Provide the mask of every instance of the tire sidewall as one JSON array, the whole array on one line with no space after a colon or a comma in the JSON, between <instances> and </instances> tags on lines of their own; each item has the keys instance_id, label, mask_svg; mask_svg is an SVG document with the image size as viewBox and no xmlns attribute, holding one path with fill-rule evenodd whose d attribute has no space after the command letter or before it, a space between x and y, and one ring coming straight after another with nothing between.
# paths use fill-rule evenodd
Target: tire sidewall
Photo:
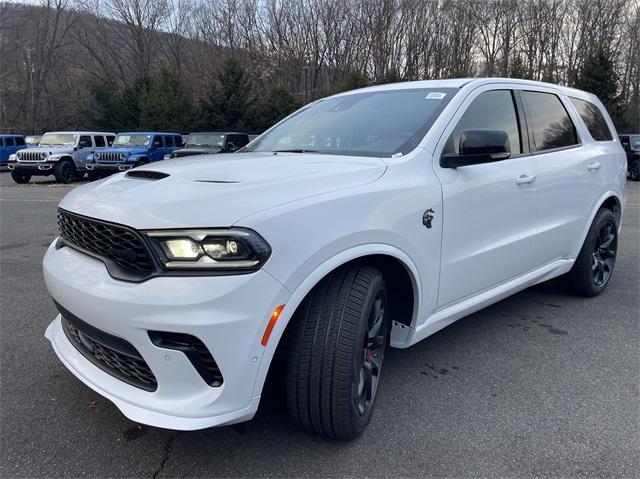
<instances>
[{"instance_id":1,"label":"tire sidewall","mask_svg":"<svg viewBox=\"0 0 640 479\"><path fill-rule=\"evenodd\" d=\"M633 181L640 181L640 159L633 160L630 166L630 179Z\"/></svg>"},{"instance_id":2,"label":"tire sidewall","mask_svg":"<svg viewBox=\"0 0 640 479\"><path fill-rule=\"evenodd\" d=\"M17 170L13 170L11 173L12 178L16 183L20 184L24 184L28 183L31 179L32 175L28 173L16 171Z\"/></svg>"},{"instance_id":3,"label":"tire sidewall","mask_svg":"<svg viewBox=\"0 0 640 479\"><path fill-rule=\"evenodd\" d=\"M600 286L596 285L592 273L588 279L588 283L592 291L593 295L599 294L606 289L614 272L617 258L618 242L618 224L615 216L609 209L602 209L597 215L591 227L581 253L584 257L580 259L585 262L588 261L591 265L591 258L598 236L600 230L606 221L610 221L614 224L615 246L615 252L613 265L609 276L606 282ZM588 271L591 272L590 266Z\"/></svg>"},{"instance_id":4,"label":"tire sidewall","mask_svg":"<svg viewBox=\"0 0 640 479\"><path fill-rule=\"evenodd\" d=\"M75 173L73 164L68 160L62 160L55 167L57 171L55 172L56 180L67 185L73 181Z\"/></svg>"},{"instance_id":5,"label":"tire sidewall","mask_svg":"<svg viewBox=\"0 0 640 479\"><path fill-rule=\"evenodd\" d=\"M366 427L369 422L375 406L376 399L380 386L380 379L387 347L386 343L388 342L390 326L388 311L388 295L382 274L376 269L376 277L368 290L364 305L361 312L358 331L353 346L352 354L353 360L352 374L351 409L352 426L354 433L354 437L360 434ZM368 330L368 320L370 311L377 296L380 291L383 292L385 311L383 327L385 331L385 344L383 352L383 360L381 363L377 389L373 397L370 405L362 416L360 414L357 407L357 385L359 370L361 364L358 359L362 354L362 346Z\"/></svg>"}]
</instances>

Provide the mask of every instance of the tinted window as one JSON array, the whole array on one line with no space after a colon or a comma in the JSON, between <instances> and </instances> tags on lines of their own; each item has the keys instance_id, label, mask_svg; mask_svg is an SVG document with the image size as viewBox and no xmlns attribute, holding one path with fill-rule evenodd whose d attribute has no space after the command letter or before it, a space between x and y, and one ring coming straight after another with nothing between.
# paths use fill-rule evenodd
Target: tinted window
<instances>
[{"instance_id":1,"label":"tinted window","mask_svg":"<svg viewBox=\"0 0 640 479\"><path fill-rule=\"evenodd\" d=\"M113 135L108 135L107 138L107 142L108 146L111 146L113 143L115 139L115 136Z\"/></svg>"},{"instance_id":2,"label":"tinted window","mask_svg":"<svg viewBox=\"0 0 640 479\"><path fill-rule=\"evenodd\" d=\"M24 138L20 137L15 137L15 142L16 146L23 146L25 145L25 141Z\"/></svg>"},{"instance_id":3,"label":"tinted window","mask_svg":"<svg viewBox=\"0 0 640 479\"><path fill-rule=\"evenodd\" d=\"M509 138L512 156L522 153L520 136L517 117L512 94L509 90L495 90L482 93L470 104L449 138L444 150L443 154L459 154L459 142L463 130L480 128L501 130L506 132Z\"/></svg>"},{"instance_id":4,"label":"tinted window","mask_svg":"<svg viewBox=\"0 0 640 479\"><path fill-rule=\"evenodd\" d=\"M163 142L162 137L158 136L155 136L153 140L153 147L156 148L162 148L163 146Z\"/></svg>"},{"instance_id":5,"label":"tinted window","mask_svg":"<svg viewBox=\"0 0 640 479\"><path fill-rule=\"evenodd\" d=\"M611 141L613 138L602 113L596 105L586 101L574 98L569 98L585 123L593 139L597 141Z\"/></svg>"},{"instance_id":6,"label":"tinted window","mask_svg":"<svg viewBox=\"0 0 640 479\"><path fill-rule=\"evenodd\" d=\"M172 136L164 136L164 143L165 147L170 148L172 148L174 145Z\"/></svg>"},{"instance_id":7,"label":"tinted window","mask_svg":"<svg viewBox=\"0 0 640 479\"><path fill-rule=\"evenodd\" d=\"M95 146L98 147L104 147L105 145L104 137L100 136L94 136Z\"/></svg>"},{"instance_id":8,"label":"tinted window","mask_svg":"<svg viewBox=\"0 0 640 479\"><path fill-rule=\"evenodd\" d=\"M87 136L81 136L79 142L79 148L91 148L92 146L92 144L91 137Z\"/></svg>"},{"instance_id":9,"label":"tinted window","mask_svg":"<svg viewBox=\"0 0 640 479\"><path fill-rule=\"evenodd\" d=\"M9 147L13 147L14 145L14 141L13 137L6 137L4 138L5 142L5 146Z\"/></svg>"},{"instance_id":10,"label":"tinted window","mask_svg":"<svg viewBox=\"0 0 640 479\"><path fill-rule=\"evenodd\" d=\"M528 116L528 123L532 133L532 151L540 151L571 146L579 143L575 127L566 110L557 96L553 94L526 91L521 94L526 105Z\"/></svg>"}]
</instances>

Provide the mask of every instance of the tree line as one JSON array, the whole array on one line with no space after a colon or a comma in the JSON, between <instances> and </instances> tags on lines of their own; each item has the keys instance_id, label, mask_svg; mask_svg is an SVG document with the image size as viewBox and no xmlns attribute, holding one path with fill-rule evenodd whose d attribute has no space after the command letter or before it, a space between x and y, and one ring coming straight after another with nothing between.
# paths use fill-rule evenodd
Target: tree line
<instances>
[{"instance_id":1,"label":"tree line","mask_svg":"<svg viewBox=\"0 0 640 479\"><path fill-rule=\"evenodd\" d=\"M387 82L477 76L498 76L539 80L577 87L597 94L606 105L620 131L640 131L640 0L43 0L40 5L0 3L0 130L31 132L68 128L96 128L115 131L138 129L196 130L237 129L259 132L308 101L339 91Z\"/></svg>"}]
</instances>

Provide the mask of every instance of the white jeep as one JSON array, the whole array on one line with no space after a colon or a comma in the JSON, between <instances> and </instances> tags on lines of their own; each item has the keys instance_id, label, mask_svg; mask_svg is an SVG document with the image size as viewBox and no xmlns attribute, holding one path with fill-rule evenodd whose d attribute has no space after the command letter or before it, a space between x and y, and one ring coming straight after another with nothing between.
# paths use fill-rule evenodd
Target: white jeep
<instances>
[{"instance_id":1,"label":"white jeep","mask_svg":"<svg viewBox=\"0 0 640 479\"><path fill-rule=\"evenodd\" d=\"M333 438L350 439L360 434L371 418L386 347L407 348L458 319L532 285L560 276L572 292L591 297L605 290L614 269L625 194L626 159L610 119L598 98L585 92L537 82L493 78L414 82L372 87L336 95L308 105L268 130L238 153L154 163L73 190L62 200L58 212L59 235L43 258L45 283L60 312L45 333L63 364L84 383L109 399L131 420L165 428L196 429L243 422L254 416L275 351L282 347L287 362L275 372L286 374L286 395L291 419L305 430ZM587 123L580 112L593 110Z\"/></svg>"},{"instance_id":2,"label":"white jeep","mask_svg":"<svg viewBox=\"0 0 640 479\"><path fill-rule=\"evenodd\" d=\"M103 148L111 145L115 137L114 133L100 132L52 132L44 134L37 147L24 149L11 156L8 164L12 177L16 183L28 183L33 175L47 176L53 174L58 182L65 183L71 183L74 179L81 178L86 171L87 157L95 152L96 148Z\"/></svg>"}]
</instances>

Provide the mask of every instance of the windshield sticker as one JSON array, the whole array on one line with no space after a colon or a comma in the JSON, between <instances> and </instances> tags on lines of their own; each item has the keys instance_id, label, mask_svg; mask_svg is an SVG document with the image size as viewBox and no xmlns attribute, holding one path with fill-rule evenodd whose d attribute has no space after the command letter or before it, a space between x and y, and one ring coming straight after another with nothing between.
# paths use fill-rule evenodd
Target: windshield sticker
<instances>
[{"instance_id":1,"label":"windshield sticker","mask_svg":"<svg viewBox=\"0 0 640 479\"><path fill-rule=\"evenodd\" d=\"M425 98L426 99L433 99L440 100L446 97L446 93L442 92L429 92Z\"/></svg>"}]
</instances>

